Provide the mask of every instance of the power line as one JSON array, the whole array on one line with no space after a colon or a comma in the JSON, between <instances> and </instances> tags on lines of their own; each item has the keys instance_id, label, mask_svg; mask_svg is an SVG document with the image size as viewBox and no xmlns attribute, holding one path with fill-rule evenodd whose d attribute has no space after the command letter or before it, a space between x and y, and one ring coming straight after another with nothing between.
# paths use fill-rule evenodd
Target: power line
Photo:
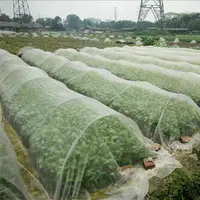
<instances>
[{"instance_id":1,"label":"power line","mask_svg":"<svg viewBox=\"0 0 200 200\"><path fill-rule=\"evenodd\" d=\"M117 7L114 7L114 19L116 23L117 20Z\"/></svg>"}]
</instances>

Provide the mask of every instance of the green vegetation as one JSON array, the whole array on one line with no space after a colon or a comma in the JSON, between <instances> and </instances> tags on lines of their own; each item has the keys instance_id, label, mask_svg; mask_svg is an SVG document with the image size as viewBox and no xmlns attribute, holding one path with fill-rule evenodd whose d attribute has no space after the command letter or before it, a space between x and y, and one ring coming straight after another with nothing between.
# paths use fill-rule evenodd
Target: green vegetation
<instances>
[{"instance_id":1,"label":"green vegetation","mask_svg":"<svg viewBox=\"0 0 200 200\"><path fill-rule=\"evenodd\" d=\"M102 41L98 42L86 41L78 40L70 38L61 38L63 37L57 38L50 38L52 37L46 38L40 37L36 38L30 37L22 37L18 36L14 38L11 38L7 36L4 37L0 39L0 48L4 49L10 52L10 53L17 54L20 49L25 46L31 46L35 48L39 48L44 50L53 52L59 48L72 48L79 49L88 46L95 46L101 48L112 46L116 46L116 44L114 43L105 43Z\"/></svg>"},{"instance_id":2,"label":"green vegetation","mask_svg":"<svg viewBox=\"0 0 200 200\"><path fill-rule=\"evenodd\" d=\"M190 159L189 153L184 159L182 163L184 165L184 169L182 170L179 169L174 172L168 177L155 183L158 185L157 190L151 191L149 192L148 197L149 200L169 200L171 197L171 200L179 200L180 197L183 200L198 200L193 197L200 195L199 194L199 167L194 159ZM98 43L89 41L79 41L74 39L66 38L33 38L29 37L25 38L18 37L14 38L4 37L0 41L0 47L5 49L12 53L16 54L19 50L21 48L25 46L31 46L42 49L48 51L53 51L59 48L73 48L78 49L82 48L86 46L95 46L101 48L108 46L116 46L114 43L108 44L103 43L102 41ZM26 167L29 171L37 177L37 175L34 170L30 166L28 157L23 150L19 137L15 134L13 130L8 123L9 122L4 121L6 131L15 147L18 159L22 165ZM22 170L23 177L26 181L26 185L36 193L36 199L42 199L40 189L38 186L31 184L32 182L30 175ZM200 43L200 36L190 35L177 35L181 42L190 42L193 38ZM99 198L105 195L100 192L98 193L92 193L92 200L101 199ZM170 36L167 32L165 39L169 41L173 41L176 36ZM126 32L123 37L128 36L135 38L137 36L133 34L135 33ZM158 40L160 36L153 36L153 40ZM151 33L145 33L144 39L148 37L147 35ZM184 189L189 193L185 194ZM161 32L158 34L162 35L163 33ZM119 35L117 33L113 35ZM182 160L179 157L178 160ZM198 157L200 157L198 153Z\"/></svg>"},{"instance_id":3,"label":"green vegetation","mask_svg":"<svg viewBox=\"0 0 200 200\"><path fill-rule=\"evenodd\" d=\"M117 30L125 28L136 28L137 24L136 22L129 20L121 20L116 22L114 21L110 21L106 22L104 21L100 21L96 22L95 20L89 19L85 19L81 20L77 15L73 14L72 15L68 15L66 18L65 24L68 24L64 27L67 28L71 28L77 30L81 28L92 27L96 29L104 29ZM196 31L200 31L200 18L199 20L200 13L192 13L188 14L186 13L169 15L167 12L166 17L167 15L165 24L166 28L185 28L191 31L195 30ZM160 22L159 21L155 23L148 21L143 21L138 24L138 27L143 31L150 27L159 27ZM47 20L43 18L40 18L35 21L42 22L47 22ZM45 23L43 23L43 25L48 25Z\"/></svg>"},{"instance_id":4,"label":"green vegetation","mask_svg":"<svg viewBox=\"0 0 200 200\"><path fill-rule=\"evenodd\" d=\"M151 45L152 47L155 43L154 39L151 37L149 37L147 38L142 41L144 46L150 46Z\"/></svg>"},{"instance_id":5,"label":"green vegetation","mask_svg":"<svg viewBox=\"0 0 200 200\"><path fill-rule=\"evenodd\" d=\"M19 167L15 154L15 153L12 146L3 129L0 126L0 171L1 169L0 178L0 199L3 200L18 200L16 199L26 200L27 196L25 186L22 179L21 179Z\"/></svg>"},{"instance_id":6,"label":"green vegetation","mask_svg":"<svg viewBox=\"0 0 200 200\"><path fill-rule=\"evenodd\" d=\"M114 111L97 101L81 95L70 90L63 84L48 77L45 72L37 68L27 66L22 64L23 60L18 60L17 56L15 61L6 61L1 63L1 75L0 73L1 86L0 90L2 105L5 111L5 116L19 135L24 145L27 149L32 163L39 174L40 179L51 196L56 192L58 200L61 196L77 198L81 187L93 191L113 183L120 177L119 166L140 162L142 159L153 155L152 151L136 124L128 118ZM37 104L37 109L34 108Z\"/></svg>"},{"instance_id":7,"label":"green vegetation","mask_svg":"<svg viewBox=\"0 0 200 200\"><path fill-rule=\"evenodd\" d=\"M119 77L127 80L138 81L143 81L151 83L156 86L167 91L177 93L181 93L187 95L193 99L200 106L200 93L199 89L200 85L200 78L198 74L177 71L173 71L157 66L147 65L143 64L133 63L122 60L118 61L108 59L104 57L96 55L97 56L84 52L78 52L73 49L58 49L55 53L59 55L63 56L72 61L79 61L84 63L92 67L97 68L106 69L114 74ZM193 83L195 79L195 84ZM109 52L108 55L109 57Z\"/></svg>"},{"instance_id":8,"label":"green vegetation","mask_svg":"<svg viewBox=\"0 0 200 200\"><path fill-rule=\"evenodd\" d=\"M99 49L94 47L86 47L82 49L81 48L81 52L88 52L89 54L102 56L112 60L126 60L133 63L150 65L151 64L156 65L163 68L169 69L186 72L193 72L199 74L200 74L200 67L187 62L176 62L164 60L152 56L140 54L141 53L137 47L136 49L132 48L125 47L123 48L119 47ZM157 48L152 48L151 46L151 51L157 52ZM166 53L169 53L170 49L166 49ZM145 49L145 47L141 50L144 50L149 51L149 49ZM180 50L177 50L176 53L179 54ZM182 51L181 55L186 55ZM151 53L146 53L149 54Z\"/></svg>"},{"instance_id":9,"label":"green vegetation","mask_svg":"<svg viewBox=\"0 0 200 200\"><path fill-rule=\"evenodd\" d=\"M39 178L37 172L32 167L30 163L30 160L25 149L26 148L24 148L19 136L16 133L14 129L10 126L9 122L5 119L4 118L3 123L5 131L11 142L14 148L16 155L18 163L24 167L20 167L20 173L27 188L27 190L29 194L33 199L33 200L37 199L38 200L47 200L47 198L44 193L43 189L41 187L36 181L36 179L39 180Z\"/></svg>"},{"instance_id":10,"label":"green vegetation","mask_svg":"<svg viewBox=\"0 0 200 200\"><path fill-rule=\"evenodd\" d=\"M32 49L24 52L22 58L23 60L32 65L40 68L49 74L51 77L63 82L71 89L82 94L93 98L123 114L133 119L139 126L145 136L150 138L159 143L164 142L168 145L168 142L175 139L179 140L180 136L185 134L193 135L199 129L197 125L200 125L200 110L192 100L182 95L169 93L148 83L126 81L115 76L108 71L89 67L80 62L72 62L62 57L48 54L48 53L40 50ZM45 61L39 63L38 60Z\"/></svg>"},{"instance_id":11,"label":"green vegetation","mask_svg":"<svg viewBox=\"0 0 200 200\"><path fill-rule=\"evenodd\" d=\"M200 194L200 170L198 162L196 158L195 154L186 154L182 153L182 154L177 155L177 159L180 160L183 165L183 169L177 169L171 174L167 177L165 179L161 180L154 178L150 181L150 190L148 196L148 200L180 200L199 200Z\"/></svg>"}]
</instances>

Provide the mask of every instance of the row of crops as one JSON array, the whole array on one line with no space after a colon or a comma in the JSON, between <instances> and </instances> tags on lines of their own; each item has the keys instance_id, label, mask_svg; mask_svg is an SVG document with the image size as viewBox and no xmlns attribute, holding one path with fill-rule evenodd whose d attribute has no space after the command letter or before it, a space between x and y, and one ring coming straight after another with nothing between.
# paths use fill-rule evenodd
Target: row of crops
<instances>
[{"instance_id":1,"label":"row of crops","mask_svg":"<svg viewBox=\"0 0 200 200\"><path fill-rule=\"evenodd\" d=\"M93 48L84 48L79 52L73 49L60 49L53 53L27 47L20 50L19 55L22 59L2 50L0 54L0 98L4 115L20 137L22 142L28 153L32 165L39 175L40 181L50 197L55 200L87 199L81 195L85 189L91 193L120 182L131 197L137 194L133 189L130 195L130 187L124 177L120 167L139 164L147 157L157 158L159 154L152 149L152 145L156 142L167 148L175 141L180 140L181 136L194 136L199 131L200 119L200 111L198 106L200 102L199 88L200 80L199 72L200 62L198 51L183 49L178 52L176 49L170 50L166 48L132 47L97 49ZM142 186L142 193L137 199L143 199L146 194L146 186ZM163 176L168 174L173 170L172 164L167 172L162 170ZM17 171L7 180L15 180L19 172ZM2 199L14 199L5 197L6 193L2 192ZM200 138L196 137L193 143ZM21 192L25 196L27 192ZM15 195L16 200L20 198ZM147 173L142 170L142 174ZM136 179L135 174L132 179Z\"/></svg>"},{"instance_id":2,"label":"row of crops","mask_svg":"<svg viewBox=\"0 0 200 200\"><path fill-rule=\"evenodd\" d=\"M62 83L52 79L43 71L35 67L31 67L15 56L6 53L1 57L0 70L0 95L4 113L5 116L19 135L29 154L31 162L38 173L42 184L44 185L50 196L56 199L77 199L81 188L85 188L90 191L94 191L98 189L106 186L114 182L120 178L119 166L136 163L147 157L152 156L154 153L150 147L150 144L133 121L121 114L109 108L97 101L77 93L69 89Z\"/></svg>"},{"instance_id":3,"label":"row of crops","mask_svg":"<svg viewBox=\"0 0 200 200\"><path fill-rule=\"evenodd\" d=\"M125 80L116 76L104 69L92 68L81 62L86 63L94 67L102 66L117 72L118 76L123 73L133 77L132 79L137 76L136 71L134 68L117 65L118 64L113 65L113 62L109 60L105 60L101 57L86 55L84 60L84 53L76 52L74 54L79 61L69 61L69 60L51 53L36 49L32 49L24 52L22 58L31 65L36 66L44 70L52 77L64 83L69 88L77 92L95 99L123 114L135 120L141 129L144 135L163 145L174 139L179 139L181 135L186 134L191 135L196 132L197 126L193 124L199 124L200 115L198 106L187 96L180 94L167 92L149 83L137 81L137 82ZM71 56L75 50L59 50L55 52L58 54L65 55L71 60ZM164 76L167 84L173 78L162 75L156 81L160 79L160 83L164 85ZM180 85L188 86L188 92L190 85L179 83L174 86L180 89ZM150 77L149 69L147 69L146 77ZM145 72L139 74L144 78ZM155 81L156 74L151 78ZM174 78L174 83L178 80ZM138 70L144 70L138 67ZM198 98L200 95L196 94ZM186 90L187 88L182 88Z\"/></svg>"}]
</instances>

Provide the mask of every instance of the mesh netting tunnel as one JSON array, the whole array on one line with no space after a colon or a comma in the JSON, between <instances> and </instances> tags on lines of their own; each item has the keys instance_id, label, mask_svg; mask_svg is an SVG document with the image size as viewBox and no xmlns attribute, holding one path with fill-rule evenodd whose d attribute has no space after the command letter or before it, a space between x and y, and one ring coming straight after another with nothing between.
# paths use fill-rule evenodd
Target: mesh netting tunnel
<instances>
[{"instance_id":1,"label":"mesh netting tunnel","mask_svg":"<svg viewBox=\"0 0 200 200\"><path fill-rule=\"evenodd\" d=\"M137 47L133 47L125 46L124 48L125 50L129 50L136 55L143 56L149 56L163 60L168 61L179 62L183 62L190 63L194 65L198 65L199 67L200 63L199 52L190 50L186 52L186 51L181 50L181 48L177 48L177 50L175 51L167 51L161 48L153 47L155 48L148 47L143 47L139 48ZM149 49L151 48L151 50Z\"/></svg>"},{"instance_id":2,"label":"mesh netting tunnel","mask_svg":"<svg viewBox=\"0 0 200 200\"><path fill-rule=\"evenodd\" d=\"M20 172L19 164L18 164L16 156L12 145L3 129L1 125L0 126L0 199L3 200L30 200L30 196L29 196L22 178Z\"/></svg>"},{"instance_id":3,"label":"mesh netting tunnel","mask_svg":"<svg viewBox=\"0 0 200 200\"><path fill-rule=\"evenodd\" d=\"M136 65L124 60L120 60L114 61L101 56L96 55L92 55L88 53L84 52L78 52L73 49L58 49L55 53L59 55L63 56L70 60L82 62L92 67L99 68L107 69L108 70L119 77L124 79L138 81L145 81L153 84L160 88L171 92L180 93L190 96L199 106L200 104L200 75L192 72L184 72L167 69L158 66L152 65L144 65L138 64Z\"/></svg>"},{"instance_id":4,"label":"mesh netting tunnel","mask_svg":"<svg viewBox=\"0 0 200 200\"><path fill-rule=\"evenodd\" d=\"M70 90L63 84L50 78L45 72L40 69L22 64L22 60L17 63L17 58L12 62L8 60L0 63L0 96L5 116L21 138L25 147L27 148L30 159L32 163L39 175L41 182L54 200L67 199L77 199L81 188L85 188L89 191L94 191L111 184L120 178L119 166L137 163L142 159L153 155L151 148L138 127L132 120L109 108L97 101L74 92Z\"/></svg>"},{"instance_id":5,"label":"mesh netting tunnel","mask_svg":"<svg viewBox=\"0 0 200 200\"><path fill-rule=\"evenodd\" d=\"M163 68L181 71L186 72L193 72L199 74L200 74L200 67L196 65L187 62L179 61L174 62L170 60L163 60L152 56L146 55L140 55L134 54L134 50L130 48L126 48L114 47L110 48L100 49L93 47L86 47L80 50L83 52L87 52L93 55L99 55L107 58L113 60L125 60L131 62L136 65L139 64L153 64ZM152 47L150 50L148 47L148 52L153 50L154 49L157 51L162 51L162 49L160 48Z\"/></svg>"},{"instance_id":6,"label":"mesh netting tunnel","mask_svg":"<svg viewBox=\"0 0 200 200\"><path fill-rule=\"evenodd\" d=\"M47 72L52 77L63 82L71 89L75 91L91 97L98 100L108 106L130 117L136 121L144 135L163 145L168 145L168 143L175 140L179 140L182 135L193 135L199 130L200 120L200 109L189 97L185 95L167 92L147 82L128 81L117 77L106 70L89 67L81 62L75 61L70 61L60 56L53 55L44 60L44 62L39 65L36 64L37 60L37 55L43 56L45 58L50 53L35 49L24 52L22 57L27 63L31 63Z\"/></svg>"}]
</instances>

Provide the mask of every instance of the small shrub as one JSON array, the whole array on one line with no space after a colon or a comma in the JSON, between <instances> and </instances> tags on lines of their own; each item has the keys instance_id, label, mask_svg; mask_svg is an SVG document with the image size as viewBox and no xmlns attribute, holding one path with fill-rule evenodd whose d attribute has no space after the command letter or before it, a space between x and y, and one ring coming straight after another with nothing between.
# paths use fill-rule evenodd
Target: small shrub
<instances>
[{"instance_id":1,"label":"small shrub","mask_svg":"<svg viewBox=\"0 0 200 200\"><path fill-rule=\"evenodd\" d=\"M155 42L153 38L152 37L148 37L148 38L144 40L143 45L146 46L151 46L155 44Z\"/></svg>"}]
</instances>

